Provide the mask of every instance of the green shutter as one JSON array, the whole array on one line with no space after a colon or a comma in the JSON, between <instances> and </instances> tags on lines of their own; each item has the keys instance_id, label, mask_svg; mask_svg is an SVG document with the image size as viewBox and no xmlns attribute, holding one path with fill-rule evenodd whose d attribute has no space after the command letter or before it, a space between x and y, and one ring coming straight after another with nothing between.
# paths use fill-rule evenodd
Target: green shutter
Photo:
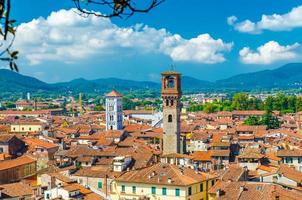
<instances>
[{"instance_id":1,"label":"green shutter","mask_svg":"<svg viewBox=\"0 0 302 200\"><path fill-rule=\"evenodd\" d=\"M152 187L151 189L151 193L154 194L156 194L156 187Z\"/></svg>"},{"instance_id":2,"label":"green shutter","mask_svg":"<svg viewBox=\"0 0 302 200\"><path fill-rule=\"evenodd\" d=\"M136 186L132 186L132 193L136 193Z\"/></svg>"},{"instance_id":3,"label":"green shutter","mask_svg":"<svg viewBox=\"0 0 302 200\"><path fill-rule=\"evenodd\" d=\"M180 196L180 190L181 189L177 188L175 190L175 196Z\"/></svg>"},{"instance_id":4,"label":"green shutter","mask_svg":"<svg viewBox=\"0 0 302 200\"><path fill-rule=\"evenodd\" d=\"M122 187L122 192L125 192L125 185L120 186Z\"/></svg>"},{"instance_id":5,"label":"green shutter","mask_svg":"<svg viewBox=\"0 0 302 200\"><path fill-rule=\"evenodd\" d=\"M167 195L167 188L162 188L162 195Z\"/></svg>"},{"instance_id":6,"label":"green shutter","mask_svg":"<svg viewBox=\"0 0 302 200\"><path fill-rule=\"evenodd\" d=\"M98 188L101 189L103 188L102 183L103 182L98 182Z\"/></svg>"}]
</instances>

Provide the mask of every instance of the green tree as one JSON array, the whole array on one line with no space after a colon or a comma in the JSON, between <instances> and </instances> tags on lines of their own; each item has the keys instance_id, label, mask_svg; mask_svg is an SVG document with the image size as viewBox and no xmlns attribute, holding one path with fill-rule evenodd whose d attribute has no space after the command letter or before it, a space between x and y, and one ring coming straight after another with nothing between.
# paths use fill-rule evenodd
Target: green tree
<instances>
[{"instance_id":1,"label":"green tree","mask_svg":"<svg viewBox=\"0 0 302 200\"><path fill-rule=\"evenodd\" d=\"M295 104L296 110L296 112L302 111L302 97L297 97L296 100Z\"/></svg>"},{"instance_id":2,"label":"green tree","mask_svg":"<svg viewBox=\"0 0 302 200\"><path fill-rule=\"evenodd\" d=\"M94 107L94 111L104 111L105 110L102 105L97 105Z\"/></svg>"},{"instance_id":3,"label":"green tree","mask_svg":"<svg viewBox=\"0 0 302 200\"><path fill-rule=\"evenodd\" d=\"M261 125L262 123L261 124L261 119L257 116L249 116L244 122L245 125L251 125L249 126L257 125Z\"/></svg>"},{"instance_id":4,"label":"green tree","mask_svg":"<svg viewBox=\"0 0 302 200\"><path fill-rule=\"evenodd\" d=\"M280 123L277 117L273 116L272 113L273 112L266 111L266 112L261 121L261 124L266 125L268 129L276 129L280 127Z\"/></svg>"},{"instance_id":5,"label":"green tree","mask_svg":"<svg viewBox=\"0 0 302 200\"><path fill-rule=\"evenodd\" d=\"M235 110L247 110L248 108L248 104L249 100L248 95L247 93L238 93L234 95L232 101L232 108Z\"/></svg>"}]
</instances>

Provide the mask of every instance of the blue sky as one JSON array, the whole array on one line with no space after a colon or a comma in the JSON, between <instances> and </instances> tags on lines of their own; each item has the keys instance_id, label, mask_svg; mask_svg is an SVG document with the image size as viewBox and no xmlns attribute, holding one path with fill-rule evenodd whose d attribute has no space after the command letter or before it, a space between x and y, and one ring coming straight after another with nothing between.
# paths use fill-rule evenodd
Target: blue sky
<instances>
[{"instance_id":1,"label":"blue sky","mask_svg":"<svg viewBox=\"0 0 302 200\"><path fill-rule=\"evenodd\" d=\"M18 62L21 73L33 76L47 82L67 81L76 78L82 77L88 79L93 79L107 77L115 77L136 80L147 80L158 81L160 72L168 69L171 64L184 75L211 81L231 76L240 73L276 68L285 63L301 61L302 55L300 44L302 44L302 6L302 1L292 0L281 1L269 0L230 0L226 1L216 0L168 0L147 14L138 14L126 20L117 18L109 20L92 18L87 20L79 18L72 10L73 4L71 0L29 0L25 1L15 0L13 6L12 15L19 23L16 42L16 46L20 51L20 58Z\"/></svg>"}]
</instances>

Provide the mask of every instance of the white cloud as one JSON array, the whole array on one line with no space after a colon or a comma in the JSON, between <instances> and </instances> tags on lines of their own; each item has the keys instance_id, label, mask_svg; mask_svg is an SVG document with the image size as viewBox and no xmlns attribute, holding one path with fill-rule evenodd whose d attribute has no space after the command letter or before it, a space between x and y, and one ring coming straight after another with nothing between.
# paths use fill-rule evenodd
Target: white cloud
<instances>
[{"instance_id":1,"label":"white cloud","mask_svg":"<svg viewBox=\"0 0 302 200\"><path fill-rule=\"evenodd\" d=\"M224 53L232 49L232 43L226 43L220 39L214 39L208 34L202 34L195 38L185 39L181 36L177 34L171 34L165 29L157 29L140 24L130 27L119 27L111 22L109 19L99 18L94 16L82 17L77 14L72 10L61 10L56 12L52 12L46 19L41 17L20 25L18 27L17 35L15 45L32 65L39 64L46 61L60 61L66 63L72 63L85 60L90 59L94 56L106 58L106 56L122 56L132 52L144 54L148 53L163 54L168 56L174 61L181 61L203 63L217 63L225 61Z\"/></svg>"},{"instance_id":2,"label":"white cloud","mask_svg":"<svg viewBox=\"0 0 302 200\"><path fill-rule=\"evenodd\" d=\"M236 16L231 16L227 18L227 23L228 25L232 25L238 20Z\"/></svg>"},{"instance_id":3,"label":"white cloud","mask_svg":"<svg viewBox=\"0 0 302 200\"><path fill-rule=\"evenodd\" d=\"M301 28L302 26L302 4L301 6L295 7L290 11L288 13L282 14L262 15L261 20L257 22L254 22L250 20L246 20L241 22L237 22L237 17L233 16L229 17L228 20L228 24L234 26L235 30L242 32L248 33L255 34L261 33L263 30L278 31L289 31L295 28Z\"/></svg>"},{"instance_id":4,"label":"white cloud","mask_svg":"<svg viewBox=\"0 0 302 200\"><path fill-rule=\"evenodd\" d=\"M298 51L297 53L299 46L300 48L300 44L296 43L291 45L281 46L278 42L274 41L270 41L265 44L259 47L258 47L256 51L251 50L249 47L245 47L241 49L239 53L241 61L246 64L264 64L262 65L271 64L280 61L290 61L298 58L299 56Z\"/></svg>"},{"instance_id":5,"label":"white cloud","mask_svg":"<svg viewBox=\"0 0 302 200\"><path fill-rule=\"evenodd\" d=\"M175 61L193 61L201 63L206 63L211 64L216 63L220 63L225 61L224 55L218 52L230 51L232 47L232 43L225 43L220 39L215 40L208 34L204 34L197 37L198 38L193 38L189 40L182 40L178 37L176 40L175 45L168 45L163 47L165 52Z\"/></svg>"}]
</instances>

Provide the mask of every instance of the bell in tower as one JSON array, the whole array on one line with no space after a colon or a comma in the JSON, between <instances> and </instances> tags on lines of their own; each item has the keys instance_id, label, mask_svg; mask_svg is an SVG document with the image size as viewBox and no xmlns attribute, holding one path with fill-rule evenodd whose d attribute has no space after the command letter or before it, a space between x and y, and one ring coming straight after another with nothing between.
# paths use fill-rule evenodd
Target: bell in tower
<instances>
[{"instance_id":1,"label":"bell in tower","mask_svg":"<svg viewBox=\"0 0 302 200\"><path fill-rule=\"evenodd\" d=\"M163 155L174 153L180 153L180 121L181 103L180 101L182 93L181 92L181 74L174 71L162 72L162 87L161 94L163 101L163 129L164 133L163 138Z\"/></svg>"}]
</instances>

